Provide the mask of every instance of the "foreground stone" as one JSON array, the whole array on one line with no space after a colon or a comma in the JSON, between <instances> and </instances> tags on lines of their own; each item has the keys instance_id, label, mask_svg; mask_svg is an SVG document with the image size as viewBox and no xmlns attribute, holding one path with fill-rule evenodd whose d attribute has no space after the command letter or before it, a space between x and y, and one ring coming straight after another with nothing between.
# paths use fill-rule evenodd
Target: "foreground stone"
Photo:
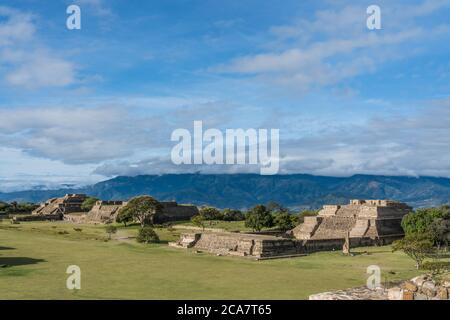
<instances>
[{"instance_id":1,"label":"foreground stone","mask_svg":"<svg viewBox=\"0 0 450 320\"><path fill-rule=\"evenodd\" d=\"M388 289L380 288L373 290L366 287L362 287L354 288L332 292L326 292L312 295L308 298L311 300L449 300L450 294L448 286L450 281L446 279L439 281L435 280L429 275L423 275L414 278L409 281L405 281L397 286Z\"/></svg>"},{"instance_id":2,"label":"foreground stone","mask_svg":"<svg viewBox=\"0 0 450 320\"><path fill-rule=\"evenodd\" d=\"M345 290L341 290L333 292L328 292L312 295L309 298L309 300L387 300L387 293L384 289L380 288L375 290L368 289L367 287L361 287L355 288Z\"/></svg>"}]
</instances>

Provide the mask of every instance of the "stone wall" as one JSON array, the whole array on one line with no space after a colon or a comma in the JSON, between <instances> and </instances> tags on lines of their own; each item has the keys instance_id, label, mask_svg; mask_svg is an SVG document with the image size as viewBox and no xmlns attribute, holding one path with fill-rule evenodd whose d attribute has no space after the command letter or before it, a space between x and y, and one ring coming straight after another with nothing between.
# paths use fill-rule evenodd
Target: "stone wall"
<instances>
[{"instance_id":1,"label":"stone wall","mask_svg":"<svg viewBox=\"0 0 450 320\"><path fill-rule=\"evenodd\" d=\"M360 287L321 293L309 296L309 300L450 300L450 280L447 276L446 280L434 280L430 275L423 275L414 278L409 281L405 281L394 287L390 288L379 287L374 289L370 289L367 287Z\"/></svg>"},{"instance_id":2,"label":"stone wall","mask_svg":"<svg viewBox=\"0 0 450 320\"><path fill-rule=\"evenodd\" d=\"M386 237L403 235L403 230L401 227L401 221L404 215L410 212L412 208L403 203L387 200L351 200L350 204L341 206L333 205L326 205L319 213L317 217L307 217L303 223L292 230L293 236L300 240L311 239L315 240L344 238L348 231L351 238L371 238L376 239Z\"/></svg>"},{"instance_id":3,"label":"stone wall","mask_svg":"<svg viewBox=\"0 0 450 320\"><path fill-rule=\"evenodd\" d=\"M193 248L197 250L202 250L216 254L253 257L259 258L298 255L322 251L341 251L345 241L343 238L331 239L310 239L304 240L290 239L279 237L263 235L234 233L227 232L217 233L188 233L182 234L177 242L171 244L171 246L182 248ZM388 237L381 239L367 238L350 238L350 248L365 246L386 245L399 238L395 237Z\"/></svg>"},{"instance_id":4,"label":"stone wall","mask_svg":"<svg viewBox=\"0 0 450 320\"><path fill-rule=\"evenodd\" d=\"M49 215L31 215L19 216L15 216L11 219L15 222L28 222L47 221L57 221L62 220L63 215L59 214L53 214Z\"/></svg>"},{"instance_id":5,"label":"stone wall","mask_svg":"<svg viewBox=\"0 0 450 320\"><path fill-rule=\"evenodd\" d=\"M404 282L399 285L388 290L388 299L391 300L450 300L450 278L444 280L438 281L434 280L432 276L428 275L424 275L413 278L409 281Z\"/></svg>"}]
</instances>

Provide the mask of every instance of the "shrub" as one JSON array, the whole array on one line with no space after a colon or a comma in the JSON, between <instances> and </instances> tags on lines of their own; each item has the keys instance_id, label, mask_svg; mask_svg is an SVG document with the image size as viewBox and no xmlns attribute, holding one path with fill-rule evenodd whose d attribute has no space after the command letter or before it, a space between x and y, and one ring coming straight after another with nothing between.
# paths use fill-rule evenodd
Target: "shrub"
<instances>
[{"instance_id":1,"label":"shrub","mask_svg":"<svg viewBox=\"0 0 450 320\"><path fill-rule=\"evenodd\" d=\"M271 214L264 205L258 205L251 209L250 209L246 215L245 226L254 230L252 231L261 231L263 227L264 228L268 228L273 226L273 218Z\"/></svg>"},{"instance_id":2,"label":"shrub","mask_svg":"<svg viewBox=\"0 0 450 320\"><path fill-rule=\"evenodd\" d=\"M147 226L140 228L138 234L137 239L136 237L137 242L142 243L158 243L160 240L157 234L152 227L148 226Z\"/></svg>"},{"instance_id":3,"label":"shrub","mask_svg":"<svg viewBox=\"0 0 450 320\"><path fill-rule=\"evenodd\" d=\"M276 213L274 217L274 224L280 229L285 231L288 230L292 229L296 226L294 222L296 217L290 214L289 212L285 211L281 211L277 213Z\"/></svg>"},{"instance_id":4,"label":"shrub","mask_svg":"<svg viewBox=\"0 0 450 320\"><path fill-rule=\"evenodd\" d=\"M395 251L401 250L416 262L416 268L419 269L422 267L423 261L433 253L433 244L428 235L424 234L407 234L402 240L398 240L393 243L392 247L394 252Z\"/></svg>"},{"instance_id":5,"label":"shrub","mask_svg":"<svg viewBox=\"0 0 450 320\"><path fill-rule=\"evenodd\" d=\"M133 217L132 212L129 208L125 207L123 209L122 207L116 217L116 222L119 223L123 223L126 228L128 222L133 222Z\"/></svg>"},{"instance_id":6,"label":"shrub","mask_svg":"<svg viewBox=\"0 0 450 320\"><path fill-rule=\"evenodd\" d=\"M107 225L105 229L105 230L108 235L108 239L111 240L112 234L118 233L117 232L117 227L113 225Z\"/></svg>"},{"instance_id":7,"label":"shrub","mask_svg":"<svg viewBox=\"0 0 450 320\"><path fill-rule=\"evenodd\" d=\"M402 226L406 234L419 233L424 233L428 232L431 224L437 219L441 218L446 220L450 219L450 210L447 206L443 206L438 208L434 208L418 209L416 212L412 212L404 216L402 222Z\"/></svg>"},{"instance_id":8,"label":"shrub","mask_svg":"<svg viewBox=\"0 0 450 320\"><path fill-rule=\"evenodd\" d=\"M448 272L449 269L450 271L450 262L444 261L427 261L422 264L422 269L425 270L430 271L435 274Z\"/></svg>"},{"instance_id":9,"label":"shrub","mask_svg":"<svg viewBox=\"0 0 450 320\"><path fill-rule=\"evenodd\" d=\"M205 220L204 216L200 215L196 215L191 218L191 222L196 226L202 228L204 231L205 227Z\"/></svg>"},{"instance_id":10,"label":"shrub","mask_svg":"<svg viewBox=\"0 0 450 320\"><path fill-rule=\"evenodd\" d=\"M232 209L224 209L222 212L223 220L226 221L241 221L245 220L245 216L240 210Z\"/></svg>"},{"instance_id":11,"label":"shrub","mask_svg":"<svg viewBox=\"0 0 450 320\"><path fill-rule=\"evenodd\" d=\"M213 207L202 207L199 212L205 219L206 220L222 220L223 217L220 211L217 209Z\"/></svg>"}]
</instances>

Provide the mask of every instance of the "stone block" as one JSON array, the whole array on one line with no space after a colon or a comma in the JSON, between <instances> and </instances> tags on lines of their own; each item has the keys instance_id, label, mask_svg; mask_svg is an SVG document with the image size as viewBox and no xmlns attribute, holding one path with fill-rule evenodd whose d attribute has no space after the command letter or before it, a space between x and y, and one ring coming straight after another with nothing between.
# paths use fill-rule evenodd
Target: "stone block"
<instances>
[{"instance_id":1,"label":"stone block","mask_svg":"<svg viewBox=\"0 0 450 320\"><path fill-rule=\"evenodd\" d=\"M436 294L436 288L435 284L431 281L425 281L422 286L421 289L422 293L426 294L429 297L434 297Z\"/></svg>"},{"instance_id":2,"label":"stone block","mask_svg":"<svg viewBox=\"0 0 450 320\"><path fill-rule=\"evenodd\" d=\"M439 300L448 300L448 298L449 298L447 289L443 287L439 287L437 290L437 295L436 295Z\"/></svg>"},{"instance_id":3,"label":"stone block","mask_svg":"<svg viewBox=\"0 0 450 320\"><path fill-rule=\"evenodd\" d=\"M418 276L412 279L411 278L411 282L413 282L416 286L421 287L426 280L427 277L423 275L422 276Z\"/></svg>"},{"instance_id":4,"label":"stone block","mask_svg":"<svg viewBox=\"0 0 450 320\"><path fill-rule=\"evenodd\" d=\"M417 292L415 293L414 294L414 300L428 300L428 296L424 294Z\"/></svg>"},{"instance_id":5,"label":"stone block","mask_svg":"<svg viewBox=\"0 0 450 320\"><path fill-rule=\"evenodd\" d=\"M403 289L402 289L398 287L394 287L389 289L388 290L388 300L403 300Z\"/></svg>"},{"instance_id":6,"label":"stone block","mask_svg":"<svg viewBox=\"0 0 450 320\"><path fill-rule=\"evenodd\" d=\"M403 294L403 300L414 300L414 293L410 291L404 291Z\"/></svg>"},{"instance_id":7,"label":"stone block","mask_svg":"<svg viewBox=\"0 0 450 320\"><path fill-rule=\"evenodd\" d=\"M407 290L411 292L415 292L419 289L418 288L412 281L407 281L403 283L401 287L406 290Z\"/></svg>"}]
</instances>

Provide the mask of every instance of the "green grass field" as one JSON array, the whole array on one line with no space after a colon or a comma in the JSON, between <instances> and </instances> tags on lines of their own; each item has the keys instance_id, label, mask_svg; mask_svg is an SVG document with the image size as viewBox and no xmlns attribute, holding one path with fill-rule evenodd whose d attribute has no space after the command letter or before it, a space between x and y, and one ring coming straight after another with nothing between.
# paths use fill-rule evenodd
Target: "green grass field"
<instances>
[{"instance_id":1,"label":"green grass field","mask_svg":"<svg viewBox=\"0 0 450 320\"><path fill-rule=\"evenodd\" d=\"M306 299L311 294L326 291L364 285L366 280L366 267L375 264L381 266L383 282L411 278L417 274L413 261L400 252L392 253L389 247L354 248L355 256L346 257L337 252L322 252L303 257L288 259L257 261L234 257L222 257L206 254L201 254L168 247L166 243L179 237L180 230L157 229L163 243L155 245L142 245L130 240L116 239L136 234L136 227L120 228L113 241L105 241L104 226L86 225L73 225L65 223L24 223L13 225L6 221L0 224L0 299ZM81 289L75 292L66 289L66 270L69 265L78 265L81 269ZM83 229L78 232L74 228Z\"/></svg>"}]
</instances>

